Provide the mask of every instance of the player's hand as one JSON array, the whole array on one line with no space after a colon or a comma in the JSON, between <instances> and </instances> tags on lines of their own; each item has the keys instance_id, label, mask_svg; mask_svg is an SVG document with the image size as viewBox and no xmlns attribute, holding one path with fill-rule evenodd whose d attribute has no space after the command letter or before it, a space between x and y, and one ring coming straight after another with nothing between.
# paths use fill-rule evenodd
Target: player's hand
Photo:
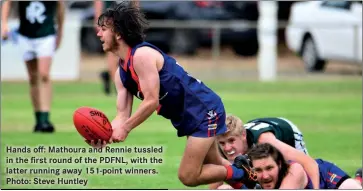
<instances>
[{"instance_id":1,"label":"player's hand","mask_svg":"<svg viewBox=\"0 0 363 191\"><path fill-rule=\"evenodd\" d=\"M107 144L107 142L105 141L101 141L100 139L95 141L93 140L85 140L85 142L94 148L104 148Z\"/></svg>"},{"instance_id":2,"label":"player's hand","mask_svg":"<svg viewBox=\"0 0 363 191\"><path fill-rule=\"evenodd\" d=\"M252 166L250 161L247 155L240 155L235 158L234 162L233 166L234 165L238 168L243 169L245 173L245 175L242 181L245 185L246 187L251 189L255 187L257 182L257 175L254 171L251 166Z\"/></svg>"},{"instance_id":3,"label":"player's hand","mask_svg":"<svg viewBox=\"0 0 363 191\"><path fill-rule=\"evenodd\" d=\"M129 131L128 131L123 127L125 126L119 126L121 127L113 128L113 132L110 141L109 139L109 143L117 143L125 141L125 140L129 133Z\"/></svg>"},{"instance_id":4,"label":"player's hand","mask_svg":"<svg viewBox=\"0 0 363 191\"><path fill-rule=\"evenodd\" d=\"M8 38L9 29L7 24L5 23L3 23L1 29L1 37L3 40L7 40Z\"/></svg>"}]
</instances>

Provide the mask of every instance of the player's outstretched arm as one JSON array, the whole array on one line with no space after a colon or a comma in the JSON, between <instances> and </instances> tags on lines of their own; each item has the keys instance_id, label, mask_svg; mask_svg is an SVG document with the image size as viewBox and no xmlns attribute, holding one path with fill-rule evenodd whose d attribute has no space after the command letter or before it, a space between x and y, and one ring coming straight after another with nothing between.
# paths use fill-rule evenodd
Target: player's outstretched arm
<instances>
[{"instance_id":1,"label":"player's outstretched arm","mask_svg":"<svg viewBox=\"0 0 363 191\"><path fill-rule=\"evenodd\" d=\"M114 79L117 92L116 106L117 112L116 117L112 120L111 124L113 129L120 128L126 121L130 116L132 111L133 99L133 95L124 87L120 77L119 72L120 68L118 68L116 72L115 79Z\"/></svg>"},{"instance_id":2,"label":"player's outstretched arm","mask_svg":"<svg viewBox=\"0 0 363 191\"><path fill-rule=\"evenodd\" d=\"M123 123L130 117L132 110L133 99L133 95L124 87L120 77L119 74L118 76L120 68L118 68L115 75L115 79L114 79L116 87L117 93L116 106L117 110L117 114L114 120L112 121L118 120L122 122ZM113 126L114 128L119 126L122 124Z\"/></svg>"},{"instance_id":3,"label":"player's outstretched arm","mask_svg":"<svg viewBox=\"0 0 363 191\"><path fill-rule=\"evenodd\" d=\"M159 94L160 84L158 71L156 62L156 59L159 53L152 49L147 47L140 47L135 53L133 59L133 66L139 81L140 89L142 93L144 98L143 100L133 115L123 124L123 128L130 132L131 130L139 125L143 122L156 110L159 105Z\"/></svg>"},{"instance_id":4,"label":"player's outstretched arm","mask_svg":"<svg viewBox=\"0 0 363 191\"><path fill-rule=\"evenodd\" d=\"M308 180L305 172L303 166L298 163L294 163L290 165L288 172L282 181L280 186L279 189L304 189L306 185Z\"/></svg>"},{"instance_id":5,"label":"player's outstretched arm","mask_svg":"<svg viewBox=\"0 0 363 191\"><path fill-rule=\"evenodd\" d=\"M127 137L128 133L125 129L122 128L122 126L129 117L130 117L132 109L133 99L133 95L124 87L119 75L116 75L115 74L115 79L114 79L117 92L116 107L117 113L115 117L111 122L111 124L113 131L112 135L108 143L110 143L122 141ZM102 148L106 146L107 145L107 141L103 140L104 141L98 140L92 140L90 141L86 140L86 144L87 143L91 146L97 148ZM118 68L116 72L118 74L120 68Z\"/></svg>"},{"instance_id":6,"label":"player's outstretched arm","mask_svg":"<svg viewBox=\"0 0 363 191\"><path fill-rule=\"evenodd\" d=\"M278 149L283 155L286 160L290 160L295 161L301 164L311 179L313 185L313 189L319 189L319 169L318 165L314 159L302 152L284 143L277 139L276 138L273 133L269 132L265 133L263 133L259 138L258 143L268 143L272 145Z\"/></svg>"}]
</instances>

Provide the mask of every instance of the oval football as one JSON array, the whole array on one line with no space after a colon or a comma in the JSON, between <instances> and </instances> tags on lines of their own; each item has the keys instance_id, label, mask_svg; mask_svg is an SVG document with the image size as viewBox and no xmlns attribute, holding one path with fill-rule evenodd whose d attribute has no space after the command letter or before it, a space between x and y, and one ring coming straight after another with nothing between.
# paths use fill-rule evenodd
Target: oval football
<instances>
[{"instance_id":1,"label":"oval football","mask_svg":"<svg viewBox=\"0 0 363 191\"><path fill-rule=\"evenodd\" d=\"M84 137L87 140L96 140L100 139L105 141L109 140L112 134L112 127L106 115L101 111L97 109L89 107L81 107L74 111L73 118L74 125L80 135Z\"/></svg>"}]
</instances>

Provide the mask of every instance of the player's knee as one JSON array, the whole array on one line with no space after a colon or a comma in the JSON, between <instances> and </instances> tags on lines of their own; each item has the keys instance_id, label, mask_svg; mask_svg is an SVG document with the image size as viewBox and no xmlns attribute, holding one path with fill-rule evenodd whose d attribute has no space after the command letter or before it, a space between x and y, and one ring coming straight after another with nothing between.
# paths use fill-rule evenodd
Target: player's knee
<instances>
[{"instance_id":1,"label":"player's knee","mask_svg":"<svg viewBox=\"0 0 363 191\"><path fill-rule=\"evenodd\" d=\"M362 189L362 186L355 180L351 178L347 179L343 182L342 183L339 187L338 189Z\"/></svg>"},{"instance_id":2,"label":"player's knee","mask_svg":"<svg viewBox=\"0 0 363 191\"><path fill-rule=\"evenodd\" d=\"M32 86L36 86L38 82L38 75L34 74L30 74L29 77L29 84Z\"/></svg>"},{"instance_id":3,"label":"player's knee","mask_svg":"<svg viewBox=\"0 0 363 191\"><path fill-rule=\"evenodd\" d=\"M47 74L41 74L40 77L41 82L44 83L48 83L50 79L49 75Z\"/></svg>"},{"instance_id":4,"label":"player's knee","mask_svg":"<svg viewBox=\"0 0 363 191\"><path fill-rule=\"evenodd\" d=\"M182 170L179 170L178 175L179 180L186 186L193 187L195 187L199 185L197 181L197 177L191 173L186 172Z\"/></svg>"}]
</instances>

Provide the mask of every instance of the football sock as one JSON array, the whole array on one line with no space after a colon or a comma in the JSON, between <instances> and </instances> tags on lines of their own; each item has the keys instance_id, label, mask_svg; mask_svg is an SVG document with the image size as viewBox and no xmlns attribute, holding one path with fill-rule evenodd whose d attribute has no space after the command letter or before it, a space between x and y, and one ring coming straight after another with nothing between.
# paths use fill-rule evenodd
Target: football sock
<instances>
[{"instance_id":1,"label":"football sock","mask_svg":"<svg viewBox=\"0 0 363 191\"><path fill-rule=\"evenodd\" d=\"M44 118L45 123L49 123L49 114L51 113L47 112L43 112Z\"/></svg>"},{"instance_id":2,"label":"football sock","mask_svg":"<svg viewBox=\"0 0 363 191\"><path fill-rule=\"evenodd\" d=\"M35 114L36 124L40 124L40 120L41 112L35 112Z\"/></svg>"},{"instance_id":3,"label":"football sock","mask_svg":"<svg viewBox=\"0 0 363 191\"><path fill-rule=\"evenodd\" d=\"M49 122L49 112L35 112L36 120L36 124L41 124Z\"/></svg>"},{"instance_id":4,"label":"football sock","mask_svg":"<svg viewBox=\"0 0 363 191\"><path fill-rule=\"evenodd\" d=\"M244 170L240 169L233 165L227 165L229 166L225 166L227 170L227 173L226 180L239 180L243 178L244 176Z\"/></svg>"}]
</instances>

